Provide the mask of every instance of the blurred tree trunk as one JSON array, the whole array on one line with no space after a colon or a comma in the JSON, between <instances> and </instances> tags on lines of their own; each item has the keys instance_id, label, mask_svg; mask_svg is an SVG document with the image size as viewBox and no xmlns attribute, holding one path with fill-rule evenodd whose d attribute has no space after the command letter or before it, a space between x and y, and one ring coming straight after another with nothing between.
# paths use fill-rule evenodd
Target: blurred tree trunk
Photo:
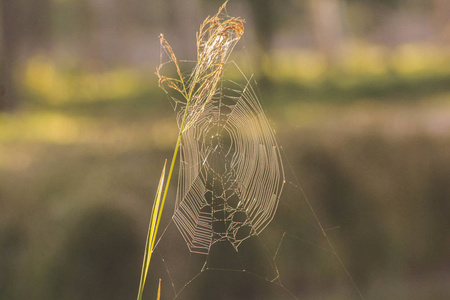
<instances>
[{"instance_id":1,"label":"blurred tree trunk","mask_svg":"<svg viewBox=\"0 0 450 300\"><path fill-rule=\"evenodd\" d=\"M19 19L20 21L20 9L18 0L0 0L1 18L1 27L2 31L1 40L1 51L0 74L1 78L0 87L0 111L9 111L14 109L18 104L16 83L14 77L14 72L16 65L18 53L20 32Z\"/></svg>"},{"instance_id":2,"label":"blurred tree trunk","mask_svg":"<svg viewBox=\"0 0 450 300\"><path fill-rule=\"evenodd\" d=\"M199 14L197 6L190 1L182 0L164 0L164 4L163 9L167 16L163 23L165 28L168 28L167 37L173 37L168 41L177 49L176 51L178 58L196 58L195 32L198 31L199 24L203 21L205 16ZM214 10L209 12L211 14L215 13ZM186 20L191 20L190 22Z\"/></svg>"},{"instance_id":3,"label":"blurred tree trunk","mask_svg":"<svg viewBox=\"0 0 450 300\"><path fill-rule=\"evenodd\" d=\"M325 56L329 67L335 67L339 61L340 51L343 33L342 0L310 0L309 4L311 13L313 34L317 49Z\"/></svg>"},{"instance_id":4,"label":"blurred tree trunk","mask_svg":"<svg viewBox=\"0 0 450 300\"><path fill-rule=\"evenodd\" d=\"M81 45L80 54L81 59L83 68L95 68L96 64L99 59L99 52L96 46L96 32L94 10L92 6L92 1L86 0L79 0L76 4L76 9L80 17L77 24L77 28Z\"/></svg>"},{"instance_id":5,"label":"blurred tree trunk","mask_svg":"<svg viewBox=\"0 0 450 300\"><path fill-rule=\"evenodd\" d=\"M277 9L275 6L275 2L271 0L248 0L255 25L255 33L257 48L255 52L255 70L261 81L269 81L271 70L271 57L270 52L271 50L275 32L275 28L277 15L276 16Z\"/></svg>"},{"instance_id":6,"label":"blurred tree trunk","mask_svg":"<svg viewBox=\"0 0 450 300\"><path fill-rule=\"evenodd\" d=\"M36 50L43 51L49 51L51 46L52 28L52 4L50 0L27 0L26 3L26 17L24 21L26 24L26 32L25 32L28 43L29 41L29 46L32 52L36 52Z\"/></svg>"},{"instance_id":7,"label":"blurred tree trunk","mask_svg":"<svg viewBox=\"0 0 450 300\"><path fill-rule=\"evenodd\" d=\"M87 1L91 15L92 29L87 32L90 36L91 48L91 54L96 66L100 70L106 68L112 64L114 60L114 51L111 50L116 48L116 43L115 39L118 35L118 30L119 14L117 10L117 1L101 0L90 0L92 1Z\"/></svg>"},{"instance_id":8,"label":"blurred tree trunk","mask_svg":"<svg viewBox=\"0 0 450 300\"><path fill-rule=\"evenodd\" d=\"M437 35L437 41L446 44L450 43L450 0L433 0L433 17L435 26L435 30Z\"/></svg>"}]
</instances>

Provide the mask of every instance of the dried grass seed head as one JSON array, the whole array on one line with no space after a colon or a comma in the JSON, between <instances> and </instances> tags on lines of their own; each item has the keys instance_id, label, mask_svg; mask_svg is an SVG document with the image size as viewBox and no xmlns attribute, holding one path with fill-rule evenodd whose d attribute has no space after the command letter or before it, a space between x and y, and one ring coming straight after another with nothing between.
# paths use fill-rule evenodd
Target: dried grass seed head
<instances>
[{"instance_id":1,"label":"dried grass seed head","mask_svg":"<svg viewBox=\"0 0 450 300\"><path fill-rule=\"evenodd\" d=\"M226 6L226 2L212 18L208 16L200 26L199 30L196 35L197 39L197 61L195 66L188 76L183 76L180 67L179 62L172 48L161 33L160 38L161 46L176 68L177 78L168 77L161 74L162 64L157 69L157 74L159 78L159 86L164 89L167 93L171 90L178 92L182 97L182 99L172 97L180 106L181 114L184 114L184 109L188 109L185 131L192 126L201 115L206 105L217 92L217 86L223 74L223 67L236 44L244 32L244 20L237 17L230 17L222 13Z\"/></svg>"}]
</instances>

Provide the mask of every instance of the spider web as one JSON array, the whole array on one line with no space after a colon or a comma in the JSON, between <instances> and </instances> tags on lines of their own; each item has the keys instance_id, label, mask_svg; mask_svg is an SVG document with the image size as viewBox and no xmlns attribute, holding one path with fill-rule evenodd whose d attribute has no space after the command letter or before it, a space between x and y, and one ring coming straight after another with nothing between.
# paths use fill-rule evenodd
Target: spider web
<instances>
[{"instance_id":1,"label":"spider web","mask_svg":"<svg viewBox=\"0 0 450 300\"><path fill-rule=\"evenodd\" d=\"M335 286L347 286L352 299L363 298L346 270L310 205L283 150L276 141L274 132L257 99L252 79L244 79L244 84L223 80L220 88L196 123L183 133L180 154L178 187L172 215L163 217L169 220L157 244L150 272L153 282L148 294L155 295L157 279L162 278L162 299L301 299L309 285L315 286L314 280L326 281ZM322 266L310 265L310 261L320 261ZM236 68L233 62L227 67Z\"/></svg>"},{"instance_id":2,"label":"spider web","mask_svg":"<svg viewBox=\"0 0 450 300\"><path fill-rule=\"evenodd\" d=\"M173 219L191 252L208 254L213 244L218 242L227 241L238 251L239 244L253 235L257 235L272 221L284 183L284 176L279 149L274 134L250 84L244 86L224 87L218 90L218 96L213 98L206 105L203 114L196 120L196 125L183 132L180 153L180 169L176 207Z\"/></svg>"},{"instance_id":3,"label":"spider web","mask_svg":"<svg viewBox=\"0 0 450 300\"><path fill-rule=\"evenodd\" d=\"M178 186L175 202L166 201L166 207L174 206L172 216L163 215L163 221L168 220L156 245L150 268L148 295L155 295L158 278L162 278L162 290L161 299L293 299L308 298L308 293L315 293L323 288L317 281L336 287L348 286L349 298L364 298L347 270L303 191L290 163L276 140L274 132L258 100L256 84L252 77L247 78L233 61L225 65L226 72L241 74L241 79L234 81L220 78L220 83L209 100L204 102L200 113L195 113L194 107L188 113L192 120L183 132L180 147ZM167 92L177 114L177 120L180 128L186 105L177 96ZM174 63L168 54L168 61L162 62L161 66ZM191 62L185 61L188 71L182 75L190 76L189 66ZM312 292L308 286L315 286Z\"/></svg>"}]
</instances>

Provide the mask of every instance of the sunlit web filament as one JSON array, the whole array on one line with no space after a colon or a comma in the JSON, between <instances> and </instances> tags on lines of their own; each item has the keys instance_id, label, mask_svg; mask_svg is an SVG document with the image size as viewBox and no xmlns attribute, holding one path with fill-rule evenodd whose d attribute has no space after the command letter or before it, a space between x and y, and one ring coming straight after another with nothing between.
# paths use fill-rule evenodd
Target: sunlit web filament
<instances>
[{"instance_id":1,"label":"sunlit web filament","mask_svg":"<svg viewBox=\"0 0 450 300\"><path fill-rule=\"evenodd\" d=\"M237 249L241 242L250 237L259 234L271 221L275 213L282 190L284 179L282 164L278 147L274 134L252 88L249 83L239 89L222 89L221 92L232 94L227 96L216 97L205 106L205 110L194 126L185 131L182 136L181 159L176 208L173 219L191 252L208 254L212 244L218 241L228 241Z\"/></svg>"}]
</instances>

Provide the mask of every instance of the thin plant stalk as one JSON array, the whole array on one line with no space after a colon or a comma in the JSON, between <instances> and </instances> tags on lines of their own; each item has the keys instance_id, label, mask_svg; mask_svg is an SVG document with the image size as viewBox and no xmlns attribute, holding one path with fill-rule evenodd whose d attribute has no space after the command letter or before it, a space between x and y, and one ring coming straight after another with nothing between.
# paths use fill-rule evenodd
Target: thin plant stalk
<instances>
[{"instance_id":1,"label":"thin plant stalk","mask_svg":"<svg viewBox=\"0 0 450 300\"><path fill-rule=\"evenodd\" d=\"M179 133L177 141L172 159L171 164L169 171L162 201L161 209L159 210L159 214L157 220L157 227L159 227L159 225L162 214L163 209L167 195L173 172L175 163L180 146L181 142L182 134L184 130L185 124L187 117L189 105L190 101L187 101L186 107Z\"/></svg>"},{"instance_id":2,"label":"thin plant stalk","mask_svg":"<svg viewBox=\"0 0 450 300\"><path fill-rule=\"evenodd\" d=\"M153 208L148 231L144 257L142 268L139 290L137 300L142 300L143 292L151 258L154 248L156 237L167 195L169 186L173 172L175 163L181 142L181 139L184 128L188 110L189 102L191 101L188 101L180 130L175 148L165 187L164 194L161 201L161 196L164 183L165 172L167 161L166 159L158 187ZM160 297L160 293L161 283L160 281L158 291L158 300Z\"/></svg>"}]
</instances>

